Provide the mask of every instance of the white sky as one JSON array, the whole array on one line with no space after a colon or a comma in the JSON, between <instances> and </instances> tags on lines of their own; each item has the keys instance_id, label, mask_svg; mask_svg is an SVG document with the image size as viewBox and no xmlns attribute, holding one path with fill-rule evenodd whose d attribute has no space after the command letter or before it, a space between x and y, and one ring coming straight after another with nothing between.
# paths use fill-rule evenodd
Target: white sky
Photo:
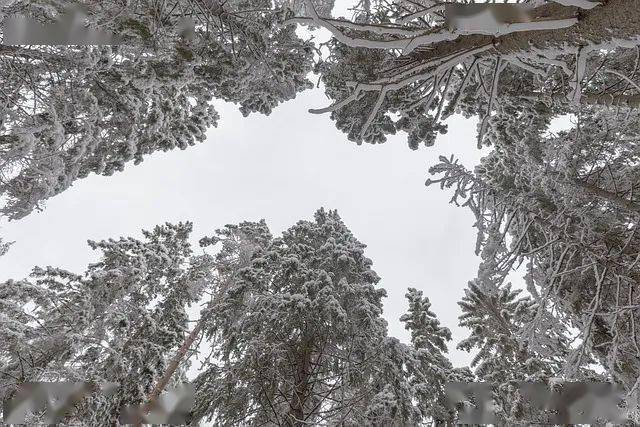
<instances>
[{"instance_id":1,"label":"white sky","mask_svg":"<svg viewBox=\"0 0 640 427\"><path fill-rule=\"evenodd\" d=\"M398 319L406 309L404 295L408 286L422 289L432 301L434 310L444 324L452 330L456 342L465 337L467 331L457 327L458 301L468 280L474 278L479 260L473 255L475 239L472 214L465 209L448 204L450 193L435 187L424 187L428 167L436 162L438 155L456 153L467 167L473 167L481 158L475 142L475 122L456 117L449 120L449 134L440 137L434 147L413 151L408 148L404 135L393 136L386 144L357 146L337 130L327 115L311 115L306 109L326 105L328 101L320 88L300 94L298 98L279 107L269 117L254 115L244 119L232 104L219 103L220 125L209 131L207 141L185 150L154 154L138 166L128 165L125 170L110 177L90 176L48 202L44 211L15 222L1 223L0 234L5 240L16 242L0 261L0 280L25 277L35 265L61 267L80 273L98 256L87 246L86 241L125 236L141 237L140 229L151 229L156 224L189 220L194 222L193 244L198 252L197 239L226 224L265 218L273 234L278 234L300 219L310 219L317 208L336 209L357 238L368 246L366 251L388 294L385 304L385 316L389 323L390 334L405 340L409 337ZM458 366L469 361L467 353L456 351L451 344L452 362Z\"/></svg>"}]
</instances>

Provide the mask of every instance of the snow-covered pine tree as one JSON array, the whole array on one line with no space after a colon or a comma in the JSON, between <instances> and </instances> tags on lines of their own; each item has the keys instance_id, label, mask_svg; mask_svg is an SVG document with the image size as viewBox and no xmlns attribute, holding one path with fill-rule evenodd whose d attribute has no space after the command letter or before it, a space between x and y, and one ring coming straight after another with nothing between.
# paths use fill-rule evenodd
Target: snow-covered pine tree
<instances>
[{"instance_id":1,"label":"snow-covered pine tree","mask_svg":"<svg viewBox=\"0 0 640 427\"><path fill-rule=\"evenodd\" d=\"M580 331L580 345L570 351L561 375L566 379L580 379L581 373L575 370L592 356L608 373L609 379L623 385L632 396L640 387L640 352L638 328L639 297L635 289L638 275L637 256L639 245L635 230L638 219L637 183L638 153L637 110L623 109L618 111L594 107L577 110L573 127L557 134L546 134L543 126L524 126L516 120L504 120L491 129L497 146L472 173L445 157L431 171L442 176L432 182L456 189L452 201L468 206L477 215L478 251L484 258L478 279L502 282L513 268L525 262L528 290L542 310L553 310L552 325L558 322Z\"/></svg>"},{"instance_id":2,"label":"snow-covered pine tree","mask_svg":"<svg viewBox=\"0 0 640 427\"><path fill-rule=\"evenodd\" d=\"M518 382L547 382L561 374L564 361L569 351L566 332L559 329L547 313L541 313L535 302L530 297L519 297L520 291L511 289L511 284L501 284L494 288L485 287L476 281L470 283L464 297L459 303L462 310L459 324L471 330L471 334L457 345L459 349L467 351L478 351L470 364L478 380L492 383L494 393L495 411L499 421L507 425L525 422L535 422L534 415L517 393ZM538 335L544 335L545 346L529 345L530 340ZM534 324L538 326L534 331L529 330ZM535 317L545 316L541 321Z\"/></svg>"},{"instance_id":3,"label":"snow-covered pine tree","mask_svg":"<svg viewBox=\"0 0 640 427\"><path fill-rule=\"evenodd\" d=\"M409 303L409 309L400 319L411 334L411 362L407 364L407 370L409 374L409 381L413 389L413 397L417 402L423 418L439 425L446 422L451 422L454 415L446 405L445 396L445 386L447 382L460 382L473 381L473 377L468 368L454 368L446 356L447 350L447 344L451 339L451 333L448 328L441 326L435 314L430 310L431 304L428 298L423 296L423 292L413 288L409 288L406 297Z\"/></svg>"},{"instance_id":4,"label":"snow-covered pine tree","mask_svg":"<svg viewBox=\"0 0 640 427\"><path fill-rule=\"evenodd\" d=\"M439 326L418 291L410 291L411 312L404 318L415 337L411 346L387 336L386 322L381 316L384 290L375 286L380 279L371 268L372 261L364 256L364 245L353 236L336 212L320 209L315 214L314 221L300 221L277 238L272 238L262 224L260 234L268 244L259 246L254 252L249 266L238 270L214 298L203 314L206 334L213 350L202 372L196 379L196 404L193 412L194 420L211 419L217 425L302 425L306 424L375 425L415 425L435 415L437 406L429 392L438 392L451 367L442 350L448 335L446 329ZM235 261L234 248L228 256ZM228 227L224 233L235 233Z\"/></svg>"},{"instance_id":5,"label":"snow-covered pine tree","mask_svg":"<svg viewBox=\"0 0 640 427\"><path fill-rule=\"evenodd\" d=\"M109 397L95 394L72 412L71 420L81 420L89 425L103 425L115 422L123 405L141 404L165 368L166 361L182 342L189 327L186 312L188 305L198 300L211 281L212 258L207 255L193 256L188 240L192 227L190 223L180 223L175 225L167 224L144 233L144 240L125 238L89 243L92 248L102 251L101 261L90 265L82 276L51 267L35 269L30 279L2 283L0 295L2 310L0 334L4 345L0 349L0 399L12 397L17 384L27 381L88 381L96 383L111 382L119 383L119 392Z\"/></svg>"},{"instance_id":6,"label":"snow-covered pine tree","mask_svg":"<svg viewBox=\"0 0 640 427\"><path fill-rule=\"evenodd\" d=\"M23 217L41 206L43 201L65 190L75 181L92 173L108 175L123 169L128 162L140 163L146 155L159 150L184 149L205 139L206 130L217 123L218 115L211 104L213 97L238 104L244 116L254 112L269 114L278 103L293 98L298 92L312 86L306 77L311 68L312 45L296 36L294 27L281 27L276 24L285 10L267 0L254 1L177 0L168 2L143 1L125 5L117 1L83 1L92 28L107 30L121 37L122 44L109 46L7 45L0 46L0 71L2 86L0 93L0 195L7 200L0 213L12 219ZM1 8L0 21L14 14L26 15L44 23L51 22L65 12L68 1L12 1ZM185 34L185 19L196 22L194 33L188 38Z\"/></svg>"},{"instance_id":7,"label":"snow-covered pine tree","mask_svg":"<svg viewBox=\"0 0 640 427\"><path fill-rule=\"evenodd\" d=\"M387 335L386 321L381 317L384 290L376 286L379 280L364 252L365 246L354 237L335 211L317 210L313 221L301 221L275 239L263 221L229 225L200 240L201 247L218 246L217 254L194 255L188 241L191 223L167 224L143 233L145 239L123 238L88 243L103 255L81 275L52 267L36 268L28 279L0 284L0 338L5 344L0 350L0 398L12 398L18 384L27 381L88 381L94 384L119 383L118 393L108 395L94 393L74 406L65 421L115 426L124 406L148 404L169 383L186 380L187 354L198 349L191 343L204 336L213 349L196 380L196 402L191 423L210 416L220 425L271 423L293 425L312 423L379 426L416 424L449 418L443 395L444 382L471 379L469 370L453 369L445 354L450 332L441 326L420 290L408 289L409 312L401 319L413 336L409 345ZM189 327L186 309L207 294L209 299L194 326Z\"/></svg>"},{"instance_id":8,"label":"snow-covered pine tree","mask_svg":"<svg viewBox=\"0 0 640 427\"><path fill-rule=\"evenodd\" d=\"M363 363L374 354L371 348L384 339L385 323L380 317L382 290L373 287L379 278L369 268L370 262L362 254L363 245L356 241L335 213L319 210L314 222L301 221L254 255L250 266L241 270L238 276L218 298L218 302L209 309L206 331L215 349L214 357L203 373L196 379L197 399L194 418L211 417L220 425L269 422L280 424L318 421L321 417L337 419L348 411L343 405L363 398L351 383L363 382L370 364ZM365 416L356 410L352 417ZM341 396L339 404L332 395Z\"/></svg>"},{"instance_id":9,"label":"snow-covered pine tree","mask_svg":"<svg viewBox=\"0 0 640 427\"><path fill-rule=\"evenodd\" d=\"M216 296L221 294L235 278L239 270L248 266L255 251L262 247L270 241L271 236L264 220L258 222L244 222L238 225L228 225L222 229L216 230L216 236L201 238L200 243L201 247L214 246L221 242L220 251L214 256L215 268L211 273L213 277L209 277L209 286L213 291L211 300L194 326L170 360L161 376L157 380L152 390L147 395L145 401L139 411L146 414L155 404L166 387L176 375L181 375L190 364L186 355L194 350L196 340L200 338L209 316L208 312L212 304L217 301ZM143 421L139 418L137 426Z\"/></svg>"}]
</instances>

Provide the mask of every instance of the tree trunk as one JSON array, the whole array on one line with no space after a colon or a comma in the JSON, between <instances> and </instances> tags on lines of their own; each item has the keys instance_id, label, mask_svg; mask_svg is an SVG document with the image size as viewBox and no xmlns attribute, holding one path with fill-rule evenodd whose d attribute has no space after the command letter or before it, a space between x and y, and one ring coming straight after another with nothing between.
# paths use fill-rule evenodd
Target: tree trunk
<instances>
[{"instance_id":1,"label":"tree trunk","mask_svg":"<svg viewBox=\"0 0 640 427\"><path fill-rule=\"evenodd\" d=\"M141 407L140 415L148 413L153 408L162 392L179 366L187 352L190 349L203 327L204 319L200 319L196 325L172 359L162 376L158 381L156 385L149 395L146 403ZM142 419L139 419L135 426L138 427L142 425Z\"/></svg>"},{"instance_id":2,"label":"tree trunk","mask_svg":"<svg viewBox=\"0 0 640 427\"><path fill-rule=\"evenodd\" d=\"M288 424L292 426L300 426L305 425L304 421L306 417L305 410L305 406L309 393L309 381L311 362L311 346L307 345L303 347L300 357L300 361L297 367L295 375L295 384L290 401L290 407Z\"/></svg>"},{"instance_id":3,"label":"tree trunk","mask_svg":"<svg viewBox=\"0 0 640 427\"><path fill-rule=\"evenodd\" d=\"M580 9L576 7L568 7L555 3L548 3L532 10L533 15L537 20L550 19L565 19L578 16L578 23L570 27L547 30L534 30L510 33L499 37L495 37L487 35L463 35L452 41L445 41L427 45L423 50L419 47L410 54L403 57L401 61L426 61L493 44L494 48L478 53L477 56L496 54L494 53L507 54L528 51L532 46L541 49L564 44L579 46L590 43L601 44L617 39L631 41L640 33L640 0L602 0L601 5L589 10Z\"/></svg>"}]
</instances>

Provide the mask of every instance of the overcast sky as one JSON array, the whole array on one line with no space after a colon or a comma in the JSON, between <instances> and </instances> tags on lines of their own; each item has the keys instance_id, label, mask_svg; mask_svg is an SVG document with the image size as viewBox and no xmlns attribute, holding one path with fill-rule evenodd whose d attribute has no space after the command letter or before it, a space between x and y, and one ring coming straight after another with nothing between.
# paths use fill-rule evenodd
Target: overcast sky
<instances>
[{"instance_id":1,"label":"overcast sky","mask_svg":"<svg viewBox=\"0 0 640 427\"><path fill-rule=\"evenodd\" d=\"M436 187L424 187L428 167L436 162L438 155L456 153L465 165L472 168L481 157L475 142L475 122L458 117L449 120L449 134L440 137L434 147L413 151L408 148L404 135L392 137L386 144L357 146L336 130L328 115L311 115L306 109L326 105L328 101L320 89L303 92L296 100L282 105L268 117L256 114L244 119L232 104L218 103L221 119L218 127L209 130L207 141L185 150L153 154L138 166L128 165L125 170L110 177L94 176L78 181L68 190L50 200L43 211L16 222L2 222L0 236L15 243L4 257L0 257L0 280L25 277L34 265L50 265L80 272L98 256L87 245L85 241L124 236L141 236L140 229L150 229L156 224L189 220L194 222L193 242L196 246L199 238L226 224L265 218L273 234L278 234L300 219L310 219L317 208L336 209L357 238L368 246L366 251L388 294L385 304L385 315L390 325L390 334L406 340L408 336L398 318L407 308L403 295L409 285L425 291L441 321L452 330L455 342L465 337L466 331L457 327L458 302L468 281L475 276L478 260L474 255L475 232L471 213L448 203L451 194ZM450 347L453 364L467 363L469 356Z\"/></svg>"}]
</instances>

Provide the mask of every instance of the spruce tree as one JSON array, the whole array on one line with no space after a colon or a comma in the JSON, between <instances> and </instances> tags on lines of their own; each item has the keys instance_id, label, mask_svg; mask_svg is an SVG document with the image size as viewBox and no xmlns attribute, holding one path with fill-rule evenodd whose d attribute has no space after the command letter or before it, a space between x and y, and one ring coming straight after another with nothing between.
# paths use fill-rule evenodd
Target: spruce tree
<instances>
[{"instance_id":1,"label":"spruce tree","mask_svg":"<svg viewBox=\"0 0 640 427\"><path fill-rule=\"evenodd\" d=\"M382 317L382 301L385 291L376 286L380 279L371 268L372 263L364 254L365 246L353 236L336 212L321 209L315 213L314 221L301 221L254 252L250 265L237 271L237 277L214 298L214 302L203 315L206 319L205 332L214 350L203 371L195 380L197 399L193 419L211 418L217 425L258 424L301 425L308 423L358 425L404 425L417 423L436 415L432 392L438 394L451 365L441 352L449 333L430 316L428 324L420 323L423 315L432 316L417 291L411 291L412 312L403 318L416 335L411 346L387 336L386 322Z\"/></svg>"}]
</instances>

